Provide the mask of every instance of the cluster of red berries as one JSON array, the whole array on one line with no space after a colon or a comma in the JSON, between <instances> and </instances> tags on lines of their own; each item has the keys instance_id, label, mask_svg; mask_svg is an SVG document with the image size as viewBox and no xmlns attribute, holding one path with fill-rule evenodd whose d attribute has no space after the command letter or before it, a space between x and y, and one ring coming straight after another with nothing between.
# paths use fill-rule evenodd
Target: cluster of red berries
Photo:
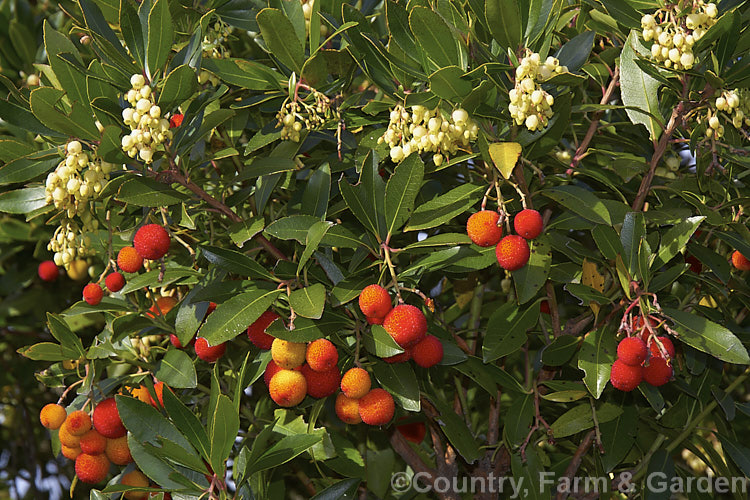
<instances>
[{"instance_id":1,"label":"cluster of red berries","mask_svg":"<svg viewBox=\"0 0 750 500\"><path fill-rule=\"evenodd\" d=\"M732 263L735 268L741 271L746 271L750 270L750 260L744 255L740 252L735 250L732 255L731 258Z\"/></svg>"},{"instance_id":2,"label":"cluster of red berries","mask_svg":"<svg viewBox=\"0 0 750 500\"><path fill-rule=\"evenodd\" d=\"M157 224L148 224L140 228L136 233L134 239L134 245L122 248L118 253L117 264L120 270L129 273L139 272L143 264L143 260L157 260L163 257L168 251L171 242L171 238L165 228ZM104 295L104 291L99 283L89 283L83 289L83 298L89 305L99 305ZM119 272L112 272L105 279L105 286L111 292L119 292L125 285L125 277Z\"/></svg>"},{"instance_id":3,"label":"cluster of red berries","mask_svg":"<svg viewBox=\"0 0 750 500\"><path fill-rule=\"evenodd\" d=\"M133 461L127 442L127 431L123 425L116 406L115 399L110 397L98 403L93 410L93 417L81 410L74 410L69 415L61 405L49 403L40 410L40 420L43 426L51 430L57 430L63 456L75 462L76 475L82 483L95 484L102 481L108 476L111 464L125 466ZM121 483L130 486L147 488L149 484L148 478L137 469L122 476ZM140 491L130 491L124 497L130 499L145 499L148 493Z\"/></svg>"},{"instance_id":4,"label":"cluster of red berries","mask_svg":"<svg viewBox=\"0 0 750 500\"><path fill-rule=\"evenodd\" d=\"M417 307L403 303L393 307L389 292L379 285L373 284L364 288L359 297L359 305L360 309L370 324L380 324L399 346L404 349L404 352L384 359L388 363L406 362L412 358L418 366L429 368L441 362L443 358L443 345L437 337L427 334L427 321L422 311Z\"/></svg>"},{"instance_id":5,"label":"cluster of red berries","mask_svg":"<svg viewBox=\"0 0 750 500\"><path fill-rule=\"evenodd\" d=\"M528 241L536 238L543 232L543 220L538 211L531 209L524 209L513 217L513 224L516 234L504 236L499 213L487 210L482 210L471 215L467 222L467 233L472 242L482 247L488 247L496 245L496 255L499 265L507 271L514 271L520 269L526 265L530 257L530 250Z\"/></svg>"},{"instance_id":6,"label":"cluster of red berries","mask_svg":"<svg viewBox=\"0 0 750 500\"><path fill-rule=\"evenodd\" d=\"M675 348L670 338L665 336L657 336L653 333L654 323L649 318L649 327L644 327L640 316L636 321L636 329L641 325L642 329L642 334L625 338L618 344L617 351L618 358L614 363L611 370L610 380L616 389L627 392L634 390L643 380L656 388L665 384L673 377L673 369L671 363L676 353Z\"/></svg>"}]
</instances>

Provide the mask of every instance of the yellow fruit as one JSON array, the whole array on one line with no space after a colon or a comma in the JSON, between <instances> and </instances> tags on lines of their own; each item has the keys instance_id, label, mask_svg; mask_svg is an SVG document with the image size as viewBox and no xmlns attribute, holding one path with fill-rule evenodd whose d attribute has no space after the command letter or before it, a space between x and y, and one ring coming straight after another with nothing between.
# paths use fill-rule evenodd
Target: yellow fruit
<instances>
[{"instance_id":1,"label":"yellow fruit","mask_svg":"<svg viewBox=\"0 0 750 500\"><path fill-rule=\"evenodd\" d=\"M67 273L69 278L75 281L80 281L88 278L88 263L84 260L79 260L72 261L68 268Z\"/></svg>"},{"instance_id":2,"label":"yellow fruit","mask_svg":"<svg viewBox=\"0 0 750 500\"><path fill-rule=\"evenodd\" d=\"M307 346L305 343L300 343L290 342L277 338L272 342L271 351L272 359L281 367L287 370L292 370L302 365L305 361Z\"/></svg>"}]
</instances>

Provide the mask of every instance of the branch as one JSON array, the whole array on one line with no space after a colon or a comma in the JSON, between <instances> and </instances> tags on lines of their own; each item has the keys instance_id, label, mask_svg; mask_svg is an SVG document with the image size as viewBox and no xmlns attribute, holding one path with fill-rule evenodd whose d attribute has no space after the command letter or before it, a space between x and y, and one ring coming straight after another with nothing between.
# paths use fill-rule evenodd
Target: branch
<instances>
[{"instance_id":1,"label":"branch","mask_svg":"<svg viewBox=\"0 0 750 500\"><path fill-rule=\"evenodd\" d=\"M594 442L595 431L591 430L586 434L573 456L567 468L563 477L568 479L568 483L572 483L573 480L580 466L585 455ZM568 496L568 492L559 490L555 500L565 500Z\"/></svg>"},{"instance_id":2,"label":"branch","mask_svg":"<svg viewBox=\"0 0 750 500\"><path fill-rule=\"evenodd\" d=\"M580 162L586 155L588 147L596 132L602 115L605 110L597 110L594 114L591 122L584 138L578 147L571 161L570 166L566 173L570 175ZM616 66L610 82L603 94L600 104L605 105L609 102L615 89L619 83L620 69Z\"/></svg>"}]
</instances>

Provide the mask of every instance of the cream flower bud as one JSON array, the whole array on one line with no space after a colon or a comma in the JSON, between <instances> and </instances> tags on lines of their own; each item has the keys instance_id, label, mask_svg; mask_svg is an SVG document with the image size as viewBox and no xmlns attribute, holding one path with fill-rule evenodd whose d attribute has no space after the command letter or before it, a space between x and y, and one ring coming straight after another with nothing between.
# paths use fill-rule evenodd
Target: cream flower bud
<instances>
[{"instance_id":1,"label":"cream flower bud","mask_svg":"<svg viewBox=\"0 0 750 500\"><path fill-rule=\"evenodd\" d=\"M460 124L467 123L465 122L469 119L468 112L460 108L455 110L454 110L452 114L452 118L455 123Z\"/></svg>"},{"instance_id":2,"label":"cream flower bud","mask_svg":"<svg viewBox=\"0 0 750 500\"><path fill-rule=\"evenodd\" d=\"M80 142L76 140L69 142L67 146L67 153L70 155L74 155L79 153L82 151L82 147Z\"/></svg>"},{"instance_id":3,"label":"cream flower bud","mask_svg":"<svg viewBox=\"0 0 750 500\"><path fill-rule=\"evenodd\" d=\"M136 110L142 115L146 113L150 110L151 106L151 102L149 100L145 99L141 99L137 102L136 106Z\"/></svg>"},{"instance_id":4,"label":"cream flower bud","mask_svg":"<svg viewBox=\"0 0 750 500\"><path fill-rule=\"evenodd\" d=\"M145 79L143 75L139 74L135 74L131 76L130 82L132 87L137 90L144 86L145 84Z\"/></svg>"},{"instance_id":5,"label":"cream flower bud","mask_svg":"<svg viewBox=\"0 0 750 500\"><path fill-rule=\"evenodd\" d=\"M159 106L154 105L150 108L149 113L152 118L159 118L161 115L161 110Z\"/></svg>"},{"instance_id":6,"label":"cream flower bud","mask_svg":"<svg viewBox=\"0 0 750 500\"><path fill-rule=\"evenodd\" d=\"M692 68L694 61L694 57L692 53L683 53L680 58L680 62L682 66L686 69L688 69Z\"/></svg>"}]
</instances>

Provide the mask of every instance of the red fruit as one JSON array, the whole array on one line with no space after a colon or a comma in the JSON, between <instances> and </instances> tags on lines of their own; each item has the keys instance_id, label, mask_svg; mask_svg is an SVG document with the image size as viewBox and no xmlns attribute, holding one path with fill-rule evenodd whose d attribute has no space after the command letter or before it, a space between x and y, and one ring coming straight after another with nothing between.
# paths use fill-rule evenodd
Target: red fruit
<instances>
[{"instance_id":1,"label":"red fruit","mask_svg":"<svg viewBox=\"0 0 750 500\"><path fill-rule=\"evenodd\" d=\"M420 444L423 441L426 434L426 425L422 422L414 422L403 424L396 426L396 430L403 435L405 439L416 444ZM399 421L406 419L408 417L402 417Z\"/></svg>"},{"instance_id":2,"label":"red fruit","mask_svg":"<svg viewBox=\"0 0 750 500\"><path fill-rule=\"evenodd\" d=\"M169 118L169 122L170 128L175 128L181 126L182 122L183 122L184 116L183 114L174 114Z\"/></svg>"},{"instance_id":3,"label":"red fruit","mask_svg":"<svg viewBox=\"0 0 750 500\"><path fill-rule=\"evenodd\" d=\"M381 388L376 388L367 393L364 397L359 400L359 413L363 422L369 425L383 425L388 423L393 417L395 410L395 403L391 394Z\"/></svg>"},{"instance_id":4,"label":"red fruit","mask_svg":"<svg viewBox=\"0 0 750 500\"><path fill-rule=\"evenodd\" d=\"M76 410L69 414L65 422L68 431L71 435L80 437L91 429L91 418L87 413L80 410Z\"/></svg>"},{"instance_id":5,"label":"red fruit","mask_svg":"<svg viewBox=\"0 0 750 500\"><path fill-rule=\"evenodd\" d=\"M371 379L367 371L358 367L349 369L343 376L340 385L342 391L346 397L354 399L359 399L368 393L371 387Z\"/></svg>"},{"instance_id":6,"label":"red fruit","mask_svg":"<svg viewBox=\"0 0 750 500\"><path fill-rule=\"evenodd\" d=\"M209 305L207 309L206 316L206 317L212 313L216 308L217 307L217 303L213 302L209 302Z\"/></svg>"},{"instance_id":7,"label":"red fruit","mask_svg":"<svg viewBox=\"0 0 750 500\"><path fill-rule=\"evenodd\" d=\"M385 317L366 317L366 321L371 325L382 325L384 321Z\"/></svg>"},{"instance_id":8,"label":"red fruit","mask_svg":"<svg viewBox=\"0 0 750 500\"><path fill-rule=\"evenodd\" d=\"M335 403L335 411L339 419L343 422L349 424L357 424L361 422L361 418L359 414L359 399L349 398L342 393L337 396Z\"/></svg>"},{"instance_id":9,"label":"red fruit","mask_svg":"<svg viewBox=\"0 0 750 500\"><path fill-rule=\"evenodd\" d=\"M306 352L306 360L311 369L321 372L326 372L335 368L338 361L338 352L334 344L326 339L318 339L308 344Z\"/></svg>"},{"instance_id":10,"label":"red fruit","mask_svg":"<svg viewBox=\"0 0 750 500\"><path fill-rule=\"evenodd\" d=\"M443 346L440 340L436 337L432 335L427 335L423 340L418 343L411 349L412 357L416 364L424 368L432 367L442 361L443 357Z\"/></svg>"},{"instance_id":11,"label":"red fruit","mask_svg":"<svg viewBox=\"0 0 750 500\"><path fill-rule=\"evenodd\" d=\"M689 268L692 273L700 274L702 270L702 263L696 257L688 254L685 258L685 262L691 266Z\"/></svg>"},{"instance_id":12,"label":"red fruit","mask_svg":"<svg viewBox=\"0 0 750 500\"><path fill-rule=\"evenodd\" d=\"M146 316L153 318L157 316L165 316L170 311L178 304L178 300L171 296L161 296L156 299L154 304L150 307L148 312L146 312Z\"/></svg>"},{"instance_id":13,"label":"red fruit","mask_svg":"<svg viewBox=\"0 0 750 500\"><path fill-rule=\"evenodd\" d=\"M515 230L517 234L528 240L534 239L542 233L543 229L543 221L541 216L538 211L531 209L525 209L515 215L513 222Z\"/></svg>"},{"instance_id":14,"label":"red fruit","mask_svg":"<svg viewBox=\"0 0 750 500\"><path fill-rule=\"evenodd\" d=\"M384 318L392 310L392 303L391 298L387 290L376 284L372 284L363 289L359 296L359 305L360 309L365 316L369 318Z\"/></svg>"},{"instance_id":15,"label":"red fruit","mask_svg":"<svg viewBox=\"0 0 750 500\"><path fill-rule=\"evenodd\" d=\"M404 348L411 347L423 339L427 332L427 322L425 317L421 310L412 305L400 304L391 310L383 322L383 326L400 347Z\"/></svg>"},{"instance_id":16,"label":"red fruit","mask_svg":"<svg viewBox=\"0 0 750 500\"><path fill-rule=\"evenodd\" d=\"M610 380L613 386L620 391L629 392L635 389L643 379L643 369L640 365L636 366L632 366L625 363L619 359L614 362L611 371Z\"/></svg>"},{"instance_id":17,"label":"red fruit","mask_svg":"<svg viewBox=\"0 0 750 500\"><path fill-rule=\"evenodd\" d=\"M265 370L263 378L266 385L269 386L271 378L278 372L284 368L281 367L272 360L270 360Z\"/></svg>"},{"instance_id":18,"label":"red fruit","mask_svg":"<svg viewBox=\"0 0 750 500\"><path fill-rule=\"evenodd\" d=\"M266 333L266 329L277 319L281 316L274 311L268 310L263 313L260 317L247 328L247 335L250 341L257 347L262 350L269 350L274 339L274 337Z\"/></svg>"},{"instance_id":19,"label":"red fruit","mask_svg":"<svg viewBox=\"0 0 750 500\"><path fill-rule=\"evenodd\" d=\"M551 312L549 303L547 300L543 300L540 304L540 312L544 314L548 314L548 316Z\"/></svg>"},{"instance_id":20,"label":"red fruit","mask_svg":"<svg viewBox=\"0 0 750 500\"><path fill-rule=\"evenodd\" d=\"M143 259L133 247L127 246L129 247L123 247L118 253L117 264L120 270L130 273L134 273L140 270L143 263Z\"/></svg>"},{"instance_id":21,"label":"red fruit","mask_svg":"<svg viewBox=\"0 0 750 500\"><path fill-rule=\"evenodd\" d=\"M95 484L104 480L109 472L110 463L105 454L99 454L93 455L82 453L76 458L75 465L76 474L81 482L89 484Z\"/></svg>"},{"instance_id":22,"label":"red fruit","mask_svg":"<svg viewBox=\"0 0 750 500\"><path fill-rule=\"evenodd\" d=\"M54 282L58 278L59 274L59 270L56 264L52 260L48 260L40 263L38 267L38 275L43 281L48 282Z\"/></svg>"},{"instance_id":23,"label":"red fruit","mask_svg":"<svg viewBox=\"0 0 750 500\"><path fill-rule=\"evenodd\" d=\"M738 251L734 251L731 258L733 264L735 268L739 270L744 271L750 270L750 260Z\"/></svg>"},{"instance_id":24,"label":"red fruit","mask_svg":"<svg viewBox=\"0 0 750 500\"><path fill-rule=\"evenodd\" d=\"M634 366L641 365L646 358L648 353L647 347L644 341L638 337L627 337L618 343L617 352L619 360L628 365Z\"/></svg>"},{"instance_id":25,"label":"red fruit","mask_svg":"<svg viewBox=\"0 0 750 500\"><path fill-rule=\"evenodd\" d=\"M226 350L226 342L214 346L210 346L205 338L200 337L196 339L194 346L196 354L199 358L207 362L212 363L216 361L223 356Z\"/></svg>"},{"instance_id":26,"label":"red fruit","mask_svg":"<svg viewBox=\"0 0 750 500\"><path fill-rule=\"evenodd\" d=\"M178 337L174 334L170 334L170 340L172 344L173 345L177 348L180 349L184 347L181 343ZM193 345L195 342L195 337L194 337L190 340L189 345Z\"/></svg>"},{"instance_id":27,"label":"red fruit","mask_svg":"<svg viewBox=\"0 0 750 500\"><path fill-rule=\"evenodd\" d=\"M639 315L634 318L630 327L636 332L641 331L641 337L644 342L648 342L648 339L653 335L656 330L658 323L657 321L649 317L648 320L648 324L650 328L646 328L643 319L643 317Z\"/></svg>"},{"instance_id":28,"label":"red fruit","mask_svg":"<svg viewBox=\"0 0 750 500\"><path fill-rule=\"evenodd\" d=\"M121 273L117 272L111 272L105 279L105 285L110 292L117 292L123 288L125 284L125 279Z\"/></svg>"},{"instance_id":29,"label":"red fruit","mask_svg":"<svg viewBox=\"0 0 750 500\"><path fill-rule=\"evenodd\" d=\"M649 360L649 364L643 368L643 378L645 381L653 386L658 387L667 383L672 377L673 373L673 369L663 357L653 357Z\"/></svg>"},{"instance_id":30,"label":"red fruit","mask_svg":"<svg viewBox=\"0 0 750 500\"><path fill-rule=\"evenodd\" d=\"M528 243L525 239L517 235L507 235L497 244L496 251L496 255L499 265L504 269L510 271L518 270L526 265L530 256L530 251Z\"/></svg>"},{"instance_id":31,"label":"red fruit","mask_svg":"<svg viewBox=\"0 0 750 500\"><path fill-rule=\"evenodd\" d=\"M650 350L652 357L665 357L662 353L656 340L660 342L668 355L670 359L675 357L676 353L674 345L670 338L666 336L659 336L650 343Z\"/></svg>"},{"instance_id":32,"label":"red fruit","mask_svg":"<svg viewBox=\"0 0 750 500\"><path fill-rule=\"evenodd\" d=\"M489 247L497 244L502 237L503 230L498 225L499 213L493 211L483 210L471 215L468 219L466 228L467 234L473 243L482 247Z\"/></svg>"},{"instance_id":33,"label":"red fruit","mask_svg":"<svg viewBox=\"0 0 750 500\"><path fill-rule=\"evenodd\" d=\"M136 233L134 239L134 246L139 255L144 259L155 260L162 258L167 252L169 248L171 240L167 231L161 226L157 224L149 224L140 228Z\"/></svg>"},{"instance_id":34,"label":"red fruit","mask_svg":"<svg viewBox=\"0 0 750 500\"><path fill-rule=\"evenodd\" d=\"M334 394L339 387L341 380L341 375L339 369L335 366L330 370L321 372L314 370L306 363L300 370L307 382L307 394L312 397L320 399Z\"/></svg>"},{"instance_id":35,"label":"red fruit","mask_svg":"<svg viewBox=\"0 0 750 500\"><path fill-rule=\"evenodd\" d=\"M93 425L100 434L109 439L115 439L124 436L127 432L120 418L115 399L111 397L99 402L94 409L93 416Z\"/></svg>"},{"instance_id":36,"label":"red fruit","mask_svg":"<svg viewBox=\"0 0 750 500\"><path fill-rule=\"evenodd\" d=\"M100 454L105 452L107 442L106 438L94 429L91 429L81 436L79 444L82 452L87 454L94 455Z\"/></svg>"},{"instance_id":37,"label":"red fruit","mask_svg":"<svg viewBox=\"0 0 750 500\"><path fill-rule=\"evenodd\" d=\"M383 358L383 362L384 361L390 364L406 362L410 360L412 356L411 349L406 349L404 352L390 357Z\"/></svg>"},{"instance_id":38,"label":"red fruit","mask_svg":"<svg viewBox=\"0 0 750 500\"><path fill-rule=\"evenodd\" d=\"M83 298L88 304L93 305L98 305L101 301L103 297L103 291L100 285L96 283L89 283L84 287L83 292Z\"/></svg>"},{"instance_id":39,"label":"red fruit","mask_svg":"<svg viewBox=\"0 0 750 500\"><path fill-rule=\"evenodd\" d=\"M54 430L59 429L67 418L67 413L65 409L58 404L51 403L44 406L40 413L40 421L43 426L49 429Z\"/></svg>"}]
</instances>

